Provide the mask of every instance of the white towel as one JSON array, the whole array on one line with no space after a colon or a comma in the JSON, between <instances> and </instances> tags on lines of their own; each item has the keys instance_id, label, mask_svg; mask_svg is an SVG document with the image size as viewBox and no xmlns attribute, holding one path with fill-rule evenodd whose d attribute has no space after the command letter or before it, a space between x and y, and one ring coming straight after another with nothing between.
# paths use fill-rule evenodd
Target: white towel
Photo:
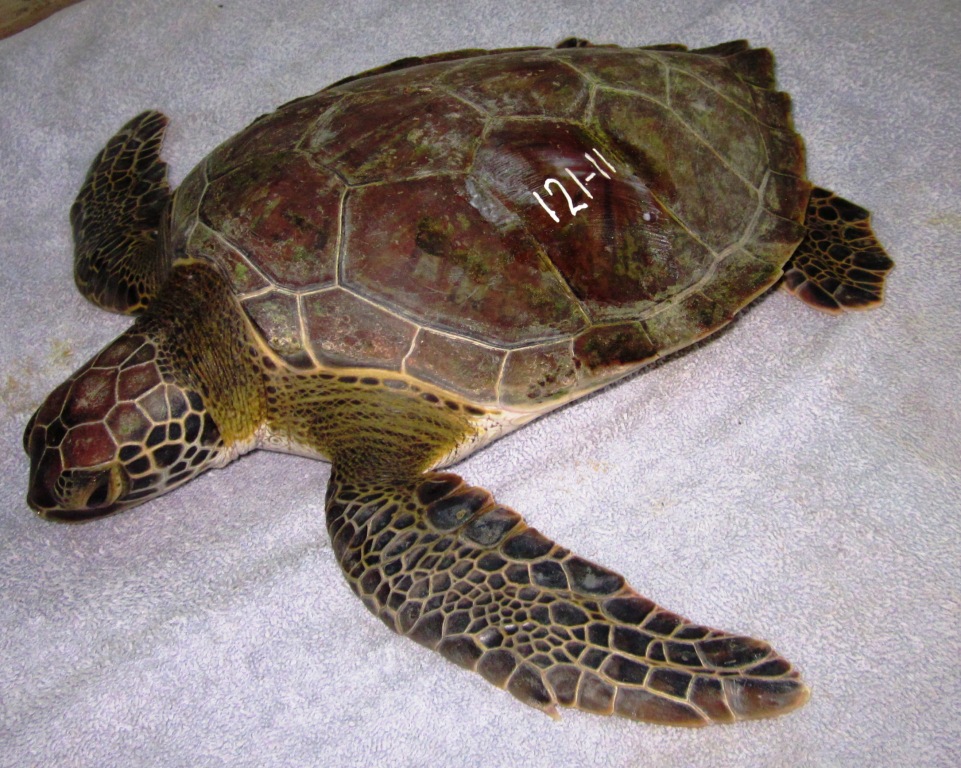
<instances>
[{"instance_id":1,"label":"white towel","mask_svg":"<svg viewBox=\"0 0 961 768\"><path fill-rule=\"evenodd\" d=\"M0 764L7 766L612 766L954 766L960 764L961 476L961 47L961 9L956 3L835 1L599 0L590 3L310 1L87 0L0 44L0 446ZM674 42L702 46L742 37L775 50L781 87L792 93L813 179L874 211L875 230L897 263L883 309L831 319L780 292L768 296L715 341L532 425L463 463L457 470L577 553L621 571L639 591L693 620L765 638L800 667L813 692L807 707L777 720L685 731L565 711L558 724L380 625L350 592L332 555L322 520L326 464L258 453L137 510L74 528L37 520L24 503L28 465L20 444L23 425L48 391L128 324L89 306L73 287L68 209L92 158L115 129L143 108L160 108L172 118L165 151L175 184L208 152L263 111L350 74L400 57L458 48L550 45L569 35L626 45Z\"/></svg>"}]
</instances>

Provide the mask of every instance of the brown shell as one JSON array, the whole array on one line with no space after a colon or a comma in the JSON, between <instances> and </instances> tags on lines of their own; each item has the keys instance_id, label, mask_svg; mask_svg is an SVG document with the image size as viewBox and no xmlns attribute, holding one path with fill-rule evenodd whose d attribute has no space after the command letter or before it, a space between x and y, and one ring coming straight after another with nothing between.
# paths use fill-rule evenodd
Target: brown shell
<instances>
[{"instance_id":1,"label":"brown shell","mask_svg":"<svg viewBox=\"0 0 961 768\"><path fill-rule=\"evenodd\" d=\"M265 115L217 149L187 178L175 197L173 247L218 262L268 343L295 367L368 366L408 373L480 403L535 407L584 392L646 360L686 345L714 331L777 279L800 239L809 185L804 179L803 145L792 129L788 96L773 90L773 58L740 42L701 51L592 47L456 53L402 62L352 78Z\"/></svg>"}]
</instances>

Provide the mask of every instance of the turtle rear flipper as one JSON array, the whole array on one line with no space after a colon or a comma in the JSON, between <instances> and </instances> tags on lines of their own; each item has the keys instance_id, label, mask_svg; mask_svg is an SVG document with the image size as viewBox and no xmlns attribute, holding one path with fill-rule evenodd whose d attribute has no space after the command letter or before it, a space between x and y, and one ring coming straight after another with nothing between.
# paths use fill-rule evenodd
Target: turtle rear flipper
<instances>
[{"instance_id":1,"label":"turtle rear flipper","mask_svg":"<svg viewBox=\"0 0 961 768\"><path fill-rule=\"evenodd\" d=\"M169 269L169 257L164 253L160 231L171 195L167 180L167 165L159 157L167 118L158 111L147 111L132 119L110 140L94 161L70 213L75 243L75 282L84 296L102 308L128 314L135 314L144 310L165 279Z\"/></svg>"},{"instance_id":2,"label":"turtle rear flipper","mask_svg":"<svg viewBox=\"0 0 961 768\"><path fill-rule=\"evenodd\" d=\"M784 284L787 289L809 304L824 311L839 313L844 310L866 309L882 304L885 277L894 265L872 231L869 211L823 188L815 187L811 193L805 218L808 233L797 248L785 270Z\"/></svg>"},{"instance_id":3,"label":"turtle rear flipper","mask_svg":"<svg viewBox=\"0 0 961 768\"><path fill-rule=\"evenodd\" d=\"M802 705L809 695L797 672L766 643L694 625L635 593L620 575L582 559L527 526L517 512L497 504L487 491L466 485L455 473L429 473L402 483L360 480L341 472L335 463L327 495L327 523L334 551L354 591L386 625L485 677L523 702L556 717L558 704L638 720L686 727L779 715Z\"/></svg>"}]
</instances>

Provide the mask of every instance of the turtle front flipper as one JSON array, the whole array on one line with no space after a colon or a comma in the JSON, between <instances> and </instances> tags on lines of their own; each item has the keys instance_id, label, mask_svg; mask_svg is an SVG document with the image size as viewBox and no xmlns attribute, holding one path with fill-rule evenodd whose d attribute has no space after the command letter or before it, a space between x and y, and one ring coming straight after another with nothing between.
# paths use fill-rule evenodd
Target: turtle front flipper
<instances>
[{"instance_id":1,"label":"turtle front flipper","mask_svg":"<svg viewBox=\"0 0 961 768\"><path fill-rule=\"evenodd\" d=\"M132 119L110 140L94 161L70 213L75 243L75 282L84 296L102 308L128 314L135 314L144 310L167 276L171 260L163 251L160 231L171 195L167 180L167 165L160 158L160 149L168 118L156 111L147 111Z\"/></svg>"},{"instance_id":2,"label":"turtle front flipper","mask_svg":"<svg viewBox=\"0 0 961 768\"><path fill-rule=\"evenodd\" d=\"M523 702L556 717L558 704L594 712L671 725L695 726L782 714L804 704L809 692L791 665L763 642L695 625L641 597L618 574L580 558L526 525L518 513L497 504L487 491L466 485L456 474L431 472L405 482L358 480L335 466L327 493L327 523L337 557L354 591L389 628L437 651L460 666L476 671Z\"/></svg>"},{"instance_id":3,"label":"turtle front flipper","mask_svg":"<svg viewBox=\"0 0 961 768\"><path fill-rule=\"evenodd\" d=\"M796 250L785 271L784 284L787 289L815 308L834 313L849 310L870 308L882 304L885 277L894 265L871 229L869 211L823 188L815 187L811 193L805 218L807 234Z\"/></svg>"}]
</instances>

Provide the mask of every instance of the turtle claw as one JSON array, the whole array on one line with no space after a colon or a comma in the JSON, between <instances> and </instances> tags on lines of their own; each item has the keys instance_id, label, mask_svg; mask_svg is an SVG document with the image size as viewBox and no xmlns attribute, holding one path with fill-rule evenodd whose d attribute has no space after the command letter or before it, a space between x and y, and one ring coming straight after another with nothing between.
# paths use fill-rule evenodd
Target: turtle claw
<instances>
[{"instance_id":1,"label":"turtle claw","mask_svg":"<svg viewBox=\"0 0 961 768\"><path fill-rule=\"evenodd\" d=\"M434 472L400 485L365 482L342 476L335 464L328 491L327 522L335 552L352 588L389 627L436 651L458 665L474 671L528 705L558 718L557 705L647 722L692 727L779 715L803 704L809 695L796 670L765 642L696 625L640 596L616 573L578 557L526 525L518 513L497 504L487 491L466 485L456 474Z\"/></svg>"},{"instance_id":2,"label":"turtle claw","mask_svg":"<svg viewBox=\"0 0 961 768\"><path fill-rule=\"evenodd\" d=\"M744 679L728 679L723 682L724 696L734 714L736 719L758 719L787 713L804 705L810 697L810 689L798 678L790 679L742 678Z\"/></svg>"}]
</instances>

